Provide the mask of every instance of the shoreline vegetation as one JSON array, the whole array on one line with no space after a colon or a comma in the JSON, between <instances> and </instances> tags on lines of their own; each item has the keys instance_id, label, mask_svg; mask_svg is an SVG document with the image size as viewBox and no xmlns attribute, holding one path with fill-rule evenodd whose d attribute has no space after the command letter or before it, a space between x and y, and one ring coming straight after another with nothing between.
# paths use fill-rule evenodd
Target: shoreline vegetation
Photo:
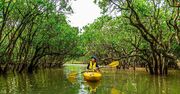
<instances>
[{"instance_id":1,"label":"shoreline vegetation","mask_svg":"<svg viewBox=\"0 0 180 94\"><path fill-rule=\"evenodd\" d=\"M75 63L86 63L86 60L93 55L97 57L100 65L107 65L113 61L119 61L121 64L116 68L120 69L120 68L124 69L132 67L134 69L137 67L145 67L146 71L151 75L168 75L168 70L173 69L178 69L180 64L180 12L179 14L180 3L170 0L160 0L156 1L152 0L119 0L121 1L113 0L94 0L94 3L98 5L102 12L102 16L94 20L94 22L83 27L83 32L77 27L72 27L67 19L68 15L73 13L73 9L71 6L71 0L61 0L57 2L56 0L3 0L0 3L0 74L5 74L10 71L21 73L24 72L32 73L39 68L48 68L61 67L68 61L78 60ZM121 14L114 17L107 15L110 11Z\"/></svg>"},{"instance_id":2,"label":"shoreline vegetation","mask_svg":"<svg viewBox=\"0 0 180 94\"><path fill-rule=\"evenodd\" d=\"M35 70L42 69L47 69L58 68L62 68L64 66L75 65L82 66L86 66L88 63L87 62L72 60L69 61L64 64L58 63L43 63L38 65ZM19 64L12 63L2 64L1 62L0 67L1 65L1 69L0 69L2 73L0 74L11 72L16 72L21 73L19 69L23 69L21 68L25 69L28 68L28 64L19 63ZM124 70L131 72L140 71L149 73L147 72L150 71L146 68L148 67L143 67L139 65L135 67L131 65L127 66L120 65L114 68L108 67L105 68L104 66L107 66L105 65L100 65L100 67L104 67L101 69L103 70L107 68L107 69L111 69L119 71ZM178 68L169 68L170 71L174 71L176 70L178 71L180 67L179 65L180 65L178 62ZM9 70L10 69L12 70Z\"/></svg>"},{"instance_id":3,"label":"shoreline vegetation","mask_svg":"<svg viewBox=\"0 0 180 94\"><path fill-rule=\"evenodd\" d=\"M108 68L106 69L111 69L119 71L124 70L131 72L133 72L137 71L138 73L138 71L147 72L148 74L148 70L149 71L147 67L144 66L143 68L141 65L138 65L135 67L131 65L127 66L129 67L125 67L122 65L120 65L116 67L110 68L112 67L104 67L107 65L100 65L101 68L102 66L102 70ZM86 62L81 61L71 60L72 61L69 61L63 65L66 65L64 66L71 65L86 66L87 66L88 63ZM179 71L180 67L180 63L178 63L177 66L177 68L172 68L174 67L169 68L170 71Z\"/></svg>"}]
</instances>

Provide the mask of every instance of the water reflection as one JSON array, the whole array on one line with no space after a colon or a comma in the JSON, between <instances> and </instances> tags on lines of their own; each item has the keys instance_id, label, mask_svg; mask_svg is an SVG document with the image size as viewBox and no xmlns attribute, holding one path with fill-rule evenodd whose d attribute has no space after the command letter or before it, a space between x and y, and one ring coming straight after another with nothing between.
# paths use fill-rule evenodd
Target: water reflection
<instances>
[{"instance_id":1,"label":"water reflection","mask_svg":"<svg viewBox=\"0 0 180 94\"><path fill-rule=\"evenodd\" d=\"M77 80L75 76L69 76L67 77L68 81L72 84L74 84L78 81Z\"/></svg>"},{"instance_id":2,"label":"water reflection","mask_svg":"<svg viewBox=\"0 0 180 94\"><path fill-rule=\"evenodd\" d=\"M94 94L146 94L179 94L180 90L179 84L180 82L179 77L180 79L180 72L178 71L171 72L169 76L166 77L162 76L152 76L145 72L134 72L126 70L126 71L121 70L119 71L106 70L102 70L103 74L103 77L101 81L96 83L89 82L85 82L81 73L85 68L86 67L78 66L68 66L63 69L41 70L40 69L37 73L31 74L9 74L5 76L0 75L0 94ZM73 71L77 72L77 75L73 76L69 76L68 74L72 72Z\"/></svg>"},{"instance_id":3,"label":"water reflection","mask_svg":"<svg viewBox=\"0 0 180 94\"><path fill-rule=\"evenodd\" d=\"M121 91L119 90L114 87L112 87L111 90L111 94L124 94L119 92Z\"/></svg>"},{"instance_id":4,"label":"water reflection","mask_svg":"<svg viewBox=\"0 0 180 94\"><path fill-rule=\"evenodd\" d=\"M74 72L69 73L67 76L68 81L72 84L75 84L77 81L77 72L73 71Z\"/></svg>"},{"instance_id":5,"label":"water reflection","mask_svg":"<svg viewBox=\"0 0 180 94\"><path fill-rule=\"evenodd\" d=\"M87 84L91 93L95 93L97 88L98 88L98 86L100 83L100 81L94 82L85 81L87 82L84 84Z\"/></svg>"}]
</instances>

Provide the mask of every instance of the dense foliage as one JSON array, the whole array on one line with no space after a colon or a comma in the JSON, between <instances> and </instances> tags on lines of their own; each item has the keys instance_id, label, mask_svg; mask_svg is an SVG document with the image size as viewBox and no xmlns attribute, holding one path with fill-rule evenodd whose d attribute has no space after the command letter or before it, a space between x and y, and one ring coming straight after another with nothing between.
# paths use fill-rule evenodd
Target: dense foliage
<instances>
[{"instance_id":1,"label":"dense foliage","mask_svg":"<svg viewBox=\"0 0 180 94\"><path fill-rule=\"evenodd\" d=\"M179 18L180 20L179 13L180 3L174 0L164 0L166 1L158 0L95 0L94 2L98 4L103 11L103 13L107 14L110 12L120 13L118 14L120 15L113 18L106 16L101 17L97 19L94 23L89 25L85 27L85 33L82 34L84 46L86 46L86 50L88 53L97 55L101 61L105 62L105 60L111 61L114 60L118 60L122 61L127 65L136 65L135 63L142 64L149 67L149 72L152 74L167 74L168 66L171 64L176 65L175 61L179 58L180 38L180 23Z\"/></svg>"},{"instance_id":2,"label":"dense foliage","mask_svg":"<svg viewBox=\"0 0 180 94\"><path fill-rule=\"evenodd\" d=\"M12 70L20 72L24 70L28 70L30 72L35 68L40 65L45 67L50 66L54 63L58 64L60 66L67 60L76 57L76 52L77 48L76 47L78 40L78 29L70 26L66 20L65 14L73 12L69 4L69 0L1 0L0 5L0 66L0 72L5 72L9 70Z\"/></svg>"}]
</instances>

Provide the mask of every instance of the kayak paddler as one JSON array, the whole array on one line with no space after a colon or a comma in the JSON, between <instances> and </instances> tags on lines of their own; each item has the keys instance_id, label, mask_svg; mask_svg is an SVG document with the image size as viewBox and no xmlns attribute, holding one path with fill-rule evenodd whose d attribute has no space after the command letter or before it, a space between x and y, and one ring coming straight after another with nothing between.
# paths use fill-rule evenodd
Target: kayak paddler
<instances>
[{"instance_id":1,"label":"kayak paddler","mask_svg":"<svg viewBox=\"0 0 180 94\"><path fill-rule=\"evenodd\" d=\"M92 56L90 62L88 64L87 69L91 71L101 71L99 69L99 65L97 64L97 60L96 56Z\"/></svg>"}]
</instances>

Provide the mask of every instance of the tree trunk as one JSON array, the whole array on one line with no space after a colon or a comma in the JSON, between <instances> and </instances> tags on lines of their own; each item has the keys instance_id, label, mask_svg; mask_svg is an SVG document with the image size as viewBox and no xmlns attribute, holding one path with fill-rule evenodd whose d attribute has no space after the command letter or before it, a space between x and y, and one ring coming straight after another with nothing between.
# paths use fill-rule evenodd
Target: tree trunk
<instances>
[{"instance_id":1,"label":"tree trunk","mask_svg":"<svg viewBox=\"0 0 180 94\"><path fill-rule=\"evenodd\" d=\"M29 64L31 65L29 65L27 70L29 74L30 73L33 73L33 67L34 67L32 63Z\"/></svg>"},{"instance_id":2,"label":"tree trunk","mask_svg":"<svg viewBox=\"0 0 180 94\"><path fill-rule=\"evenodd\" d=\"M154 73L154 72L153 68L149 62L148 63L149 71L152 76Z\"/></svg>"},{"instance_id":3,"label":"tree trunk","mask_svg":"<svg viewBox=\"0 0 180 94\"><path fill-rule=\"evenodd\" d=\"M162 62L159 62L159 69L160 75L163 75L163 66Z\"/></svg>"},{"instance_id":4,"label":"tree trunk","mask_svg":"<svg viewBox=\"0 0 180 94\"><path fill-rule=\"evenodd\" d=\"M27 65L23 63L21 64L20 65L18 72L20 73L24 72L23 71L27 66Z\"/></svg>"},{"instance_id":5,"label":"tree trunk","mask_svg":"<svg viewBox=\"0 0 180 94\"><path fill-rule=\"evenodd\" d=\"M164 70L164 74L167 75L168 73L168 67L169 66L165 65Z\"/></svg>"},{"instance_id":6,"label":"tree trunk","mask_svg":"<svg viewBox=\"0 0 180 94\"><path fill-rule=\"evenodd\" d=\"M163 58L161 54L159 55L157 56L159 56L158 60L159 64L159 71L160 75L163 75L164 65Z\"/></svg>"}]
</instances>

